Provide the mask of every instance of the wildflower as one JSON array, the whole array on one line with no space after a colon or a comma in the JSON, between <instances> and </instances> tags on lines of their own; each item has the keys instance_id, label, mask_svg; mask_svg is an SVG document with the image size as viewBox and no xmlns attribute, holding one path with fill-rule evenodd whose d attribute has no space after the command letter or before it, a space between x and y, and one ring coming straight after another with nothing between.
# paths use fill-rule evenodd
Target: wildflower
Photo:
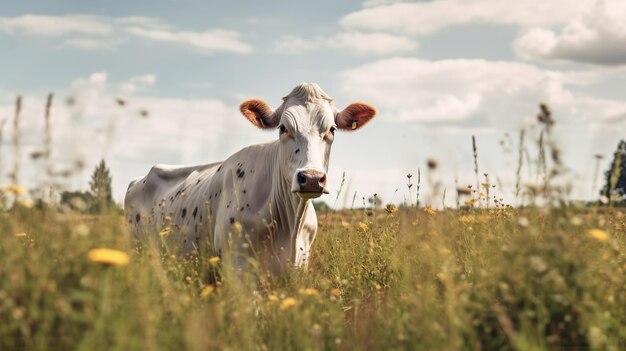
<instances>
[{"instance_id":1,"label":"wildflower","mask_svg":"<svg viewBox=\"0 0 626 351\"><path fill-rule=\"evenodd\" d=\"M19 232L15 234L15 237L27 237L27 234L24 232Z\"/></svg>"},{"instance_id":2,"label":"wildflower","mask_svg":"<svg viewBox=\"0 0 626 351\"><path fill-rule=\"evenodd\" d=\"M208 261L211 265L215 266L216 265L220 262L220 257L218 256L214 256L210 258L209 257Z\"/></svg>"},{"instance_id":3,"label":"wildflower","mask_svg":"<svg viewBox=\"0 0 626 351\"><path fill-rule=\"evenodd\" d=\"M517 223L518 221L518 225L520 225L522 227L528 227L530 225L530 221L525 217L519 217Z\"/></svg>"},{"instance_id":4,"label":"wildflower","mask_svg":"<svg viewBox=\"0 0 626 351\"><path fill-rule=\"evenodd\" d=\"M101 248L97 248L89 251L88 254L88 259L93 263L105 265L118 266L124 266L128 264L130 259L129 255L122 251L117 250L113 249Z\"/></svg>"},{"instance_id":5,"label":"wildflower","mask_svg":"<svg viewBox=\"0 0 626 351\"><path fill-rule=\"evenodd\" d=\"M171 216L167 216L163 219L165 220L163 221L170 222L172 221L172 217Z\"/></svg>"},{"instance_id":6,"label":"wildflower","mask_svg":"<svg viewBox=\"0 0 626 351\"><path fill-rule=\"evenodd\" d=\"M34 202L31 200L22 200L24 201L19 201L18 204L25 208L29 209L33 207L34 207Z\"/></svg>"},{"instance_id":7,"label":"wildflower","mask_svg":"<svg viewBox=\"0 0 626 351\"><path fill-rule=\"evenodd\" d=\"M600 242L605 242L609 240L609 235L606 231L599 229L590 229L588 232L588 236Z\"/></svg>"},{"instance_id":8,"label":"wildflower","mask_svg":"<svg viewBox=\"0 0 626 351\"><path fill-rule=\"evenodd\" d=\"M9 184L4 187L4 191L8 193L12 193L19 196L20 195L24 195L28 192L22 187L14 184Z\"/></svg>"},{"instance_id":9,"label":"wildflower","mask_svg":"<svg viewBox=\"0 0 626 351\"><path fill-rule=\"evenodd\" d=\"M329 292L329 294L333 297L339 297L341 294L341 290L338 288L331 288Z\"/></svg>"},{"instance_id":10,"label":"wildflower","mask_svg":"<svg viewBox=\"0 0 626 351\"><path fill-rule=\"evenodd\" d=\"M206 298L210 295L215 291L215 286L211 285L207 285L201 290L200 295L201 298Z\"/></svg>"},{"instance_id":11,"label":"wildflower","mask_svg":"<svg viewBox=\"0 0 626 351\"><path fill-rule=\"evenodd\" d=\"M72 233L79 236L88 236L90 233L90 229L86 224L82 223L74 227Z\"/></svg>"},{"instance_id":12,"label":"wildflower","mask_svg":"<svg viewBox=\"0 0 626 351\"><path fill-rule=\"evenodd\" d=\"M165 227L164 229L160 231L159 235L162 237L165 237L171 234L172 230L171 227Z\"/></svg>"},{"instance_id":13,"label":"wildflower","mask_svg":"<svg viewBox=\"0 0 626 351\"><path fill-rule=\"evenodd\" d=\"M386 213L392 214L396 213L398 210L398 208L393 204L388 204L385 209L388 212Z\"/></svg>"},{"instance_id":14,"label":"wildflower","mask_svg":"<svg viewBox=\"0 0 626 351\"><path fill-rule=\"evenodd\" d=\"M268 297L268 302L271 304L277 302L279 300L278 296L274 294L270 294Z\"/></svg>"},{"instance_id":15,"label":"wildflower","mask_svg":"<svg viewBox=\"0 0 626 351\"><path fill-rule=\"evenodd\" d=\"M382 286L380 284L376 283L375 282L374 286L376 290L376 291L380 291L382 288Z\"/></svg>"},{"instance_id":16,"label":"wildflower","mask_svg":"<svg viewBox=\"0 0 626 351\"><path fill-rule=\"evenodd\" d=\"M427 214L432 216L436 214L437 211L432 207L430 206L428 206L424 208L424 212L428 213Z\"/></svg>"},{"instance_id":17,"label":"wildflower","mask_svg":"<svg viewBox=\"0 0 626 351\"><path fill-rule=\"evenodd\" d=\"M537 273L541 273L545 272L548 268L548 267L546 263L541 257L534 255L529 258L529 262L532 269L536 271Z\"/></svg>"},{"instance_id":18,"label":"wildflower","mask_svg":"<svg viewBox=\"0 0 626 351\"><path fill-rule=\"evenodd\" d=\"M463 215L458 218L459 222L466 224L471 223L473 221L471 217L467 215Z\"/></svg>"},{"instance_id":19,"label":"wildflower","mask_svg":"<svg viewBox=\"0 0 626 351\"><path fill-rule=\"evenodd\" d=\"M477 198L474 198L470 199L464 202L464 204L467 206L472 207L480 200Z\"/></svg>"},{"instance_id":20,"label":"wildflower","mask_svg":"<svg viewBox=\"0 0 626 351\"><path fill-rule=\"evenodd\" d=\"M287 298L286 298L281 302L280 307L281 310L286 310L295 306L299 302L294 298L289 297Z\"/></svg>"},{"instance_id":21,"label":"wildflower","mask_svg":"<svg viewBox=\"0 0 626 351\"><path fill-rule=\"evenodd\" d=\"M367 224L363 222L359 222L358 224L358 228L362 231L364 232L368 230L368 226Z\"/></svg>"},{"instance_id":22,"label":"wildflower","mask_svg":"<svg viewBox=\"0 0 626 351\"><path fill-rule=\"evenodd\" d=\"M439 253L443 254L447 254L451 253L451 250L445 247L440 247L438 250Z\"/></svg>"},{"instance_id":23,"label":"wildflower","mask_svg":"<svg viewBox=\"0 0 626 351\"><path fill-rule=\"evenodd\" d=\"M242 226L239 221L237 221L233 223L232 226L234 233L238 233L237 234L241 233L242 229Z\"/></svg>"},{"instance_id":24,"label":"wildflower","mask_svg":"<svg viewBox=\"0 0 626 351\"><path fill-rule=\"evenodd\" d=\"M316 296L319 294L317 290L313 288L302 288L298 290L299 294L306 296Z\"/></svg>"}]
</instances>

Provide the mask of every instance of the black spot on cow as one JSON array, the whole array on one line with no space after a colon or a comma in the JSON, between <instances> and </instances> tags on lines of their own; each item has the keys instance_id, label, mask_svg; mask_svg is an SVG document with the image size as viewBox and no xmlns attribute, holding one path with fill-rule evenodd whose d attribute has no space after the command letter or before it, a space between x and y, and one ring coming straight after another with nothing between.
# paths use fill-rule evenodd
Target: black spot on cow
<instances>
[{"instance_id":1,"label":"black spot on cow","mask_svg":"<svg viewBox=\"0 0 626 351\"><path fill-rule=\"evenodd\" d=\"M218 193L215 193L214 197L215 196L217 199Z\"/></svg>"},{"instance_id":2,"label":"black spot on cow","mask_svg":"<svg viewBox=\"0 0 626 351\"><path fill-rule=\"evenodd\" d=\"M145 184L146 183L146 179L145 178L142 182L142 184Z\"/></svg>"},{"instance_id":3,"label":"black spot on cow","mask_svg":"<svg viewBox=\"0 0 626 351\"><path fill-rule=\"evenodd\" d=\"M128 222L130 224L132 224L132 219L129 219Z\"/></svg>"},{"instance_id":4,"label":"black spot on cow","mask_svg":"<svg viewBox=\"0 0 626 351\"><path fill-rule=\"evenodd\" d=\"M248 204L246 204L246 207L249 208L251 206Z\"/></svg>"},{"instance_id":5,"label":"black spot on cow","mask_svg":"<svg viewBox=\"0 0 626 351\"><path fill-rule=\"evenodd\" d=\"M194 209L194 211L192 213L194 219L196 218L198 210L198 209L197 205Z\"/></svg>"},{"instance_id":6,"label":"black spot on cow","mask_svg":"<svg viewBox=\"0 0 626 351\"><path fill-rule=\"evenodd\" d=\"M196 181L196 185L200 183L201 179L199 179Z\"/></svg>"},{"instance_id":7,"label":"black spot on cow","mask_svg":"<svg viewBox=\"0 0 626 351\"><path fill-rule=\"evenodd\" d=\"M242 193L245 194L247 193L247 190L245 189L243 189Z\"/></svg>"},{"instance_id":8,"label":"black spot on cow","mask_svg":"<svg viewBox=\"0 0 626 351\"><path fill-rule=\"evenodd\" d=\"M140 214L138 212L135 217L137 223L139 223L141 218Z\"/></svg>"},{"instance_id":9,"label":"black spot on cow","mask_svg":"<svg viewBox=\"0 0 626 351\"><path fill-rule=\"evenodd\" d=\"M243 205L240 209L240 211L243 211L244 209Z\"/></svg>"},{"instance_id":10,"label":"black spot on cow","mask_svg":"<svg viewBox=\"0 0 626 351\"><path fill-rule=\"evenodd\" d=\"M295 150L295 154L297 154L301 151L300 150L299 148Z\"/></svg>"},{"instance_id":11,"label":"black spot on cow","mask_svg":"<svg viewBox=\"0 0 626 351\"><path fill-rule=\"evenodd\" d=\"M233 217L230 217L229 220L231 224L234 224L234 220L235 221Z\"/></svg>"},{"instance_id":12,"label":"black spot on cow","mask_svg":"<svg viewBox=\"0 0 626 351\"><path fill-rule=\"evenodd\" d=\"M219 167L218 168L216 172L217 173L218 171L219 173L222 167L221 166Z\"/></svg>"},{"instance_id":13,"label":"black spot on cow","mask_svg":"<svg viewBox=\"0 0 626 351\"><path fill-rule=\"evenodd\" d=\"M185 218L187 212L186 208L183 208L181 216L183 217L181 218Z\"/></svg>"},{"instance_id":14,"label":"black spot on cow","mask_svg":"<svg viewBox=\"0 0 626 351\"><path fill-rule=\"evenodd\" d=\"M240 169L238 169L236 173L237 173L238 178L243 178L245 174L245 171L244 171Z\"/></svg>"}]
</instances>

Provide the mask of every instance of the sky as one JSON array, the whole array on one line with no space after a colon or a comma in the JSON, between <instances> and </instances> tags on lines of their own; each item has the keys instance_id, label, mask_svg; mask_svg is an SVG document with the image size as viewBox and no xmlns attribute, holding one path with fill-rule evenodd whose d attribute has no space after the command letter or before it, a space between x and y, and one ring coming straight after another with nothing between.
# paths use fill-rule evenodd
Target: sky
<instances>
[{"instance_id":1,"label":"sky","mask_svg":"<svg viewBox=\"0 0 626 351\"><path fill-rule=\"evenodd\" d=\"M164 0L116 1L66 0L0 2L0 121L5 120L0 155L0 183L6 184L15 156L12 141L16 96L23 96L21 116L20 181L29 188L43 182L44 165L29 156L43 148L44 110L47 93L54 93L51 115L53 169L59 172L84 162L84 169L61 181L68 190L86 189L92 168L103 158L112 169L114 200L121 203L129 180L145 175L154 164L199 164L222 160L246 145L277 139L277 132L257 130L240 115L237 105L247 98L260 97L274 107L299 82L317 82L340 109L357 100L375 105L379 114L369 125L354 133L338 133L333 145L329 173L330 194L321 199L331 204L351 207L352 201L376 193L385 202L415 200L415 186L408 192L406 175L422 171L421 201L440 207L443 190L452 195L456 187L476 184L471 137L476 136L480 178L487 172L496 196L511 204L520 203L514 196L520 129L525 129L529 163L522 164L522 184L537 182L535 167L539 103L547 103L554 116L553 138L561 150L567 170L560 181L572 185L571 199L594 199L602 182L594 182L595 155L604 155L599 171L606 170L618 141L626 136L626 3L620 0L522 0L514 2L495 0L445 0L405 2L391 0L293 1L234 1ZM436 170L426 170L429 158L438 162ZM346 174L341 194L336 194Z\"/></svg>"}]
</instances>

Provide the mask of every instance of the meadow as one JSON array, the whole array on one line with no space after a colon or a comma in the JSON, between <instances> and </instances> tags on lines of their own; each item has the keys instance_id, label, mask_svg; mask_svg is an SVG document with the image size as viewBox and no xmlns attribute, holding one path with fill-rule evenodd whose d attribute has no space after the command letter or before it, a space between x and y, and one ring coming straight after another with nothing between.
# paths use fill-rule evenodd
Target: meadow
<instances>
[{"instance_id":1,"label":"meadow","mask_svg":"<svg viewBox=\"0 0 626 351\"><path fill-rule=\"evenodd\" d=\"M320 213L320 229L308 270L291 270L281 277L270 277L260 272L234 273L227 261L208 257L180 258L148 246L138 249L128 240L123 217L118 214L83 215L63 213L52 207L16 207L2 214L0 250L0 349L101 350L198 350L215 349L248 350L388 349L435 350L536 350L578 347L599 350L622 349L626 344L625 242L626 222L623 210L610 208L509 208L445 210L426 208L351 210ZM129 261L100 261L87 255L94 247L113 248L128 253Z\"/></svg>"}]
</instances>

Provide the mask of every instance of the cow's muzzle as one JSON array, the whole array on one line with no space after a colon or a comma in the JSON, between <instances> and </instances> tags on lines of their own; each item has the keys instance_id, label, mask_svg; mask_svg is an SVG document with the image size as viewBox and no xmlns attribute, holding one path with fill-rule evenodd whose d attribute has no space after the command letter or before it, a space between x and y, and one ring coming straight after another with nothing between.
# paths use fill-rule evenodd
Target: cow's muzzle
<instances>
[{"instance_id":1,"label":"cow's muzzle","mask_svg":"<svg viewBox=\"0 0 626 351\"><path fill-rule=\"evenodd\" d=\"M325 172L314 170L301 170L296 173L296 186L294 192L304 198L310 199L311 198L316 198L324 194L329 193L326 187L327 181L327 177Z\"/></svg>"}]
</instances>

